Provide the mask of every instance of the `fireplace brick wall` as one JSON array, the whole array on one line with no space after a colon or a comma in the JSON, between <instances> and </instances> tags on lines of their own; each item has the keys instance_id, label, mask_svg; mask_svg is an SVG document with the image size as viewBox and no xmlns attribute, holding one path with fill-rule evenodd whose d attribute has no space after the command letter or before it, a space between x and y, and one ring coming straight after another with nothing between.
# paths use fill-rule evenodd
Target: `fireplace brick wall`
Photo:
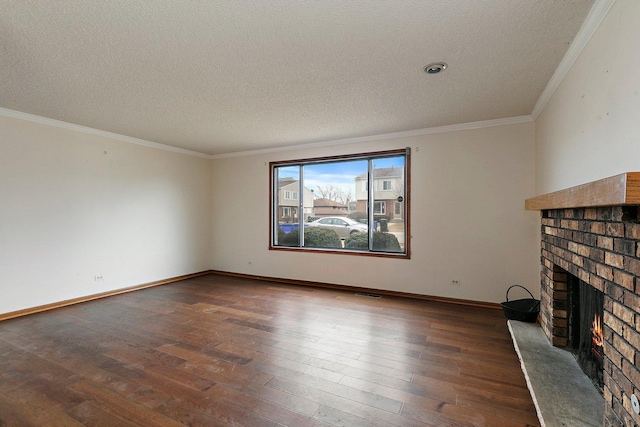
<instances>
[{"instance_id":1,"label":"fireplace brick wall","mask_svg":"<svg viewBox=\"0 0 640 427\"><path fill-rule=\"evenodd\" d=\"M615 206L613 207L543 210L541 233L541 303L540 324L553 345L562 347L567 345L567 292L568 274L572 274L592 286L604 292L604 389L605 413L604 426L640 426L640 416L633 411L630 398L634 394L640 398L640 371L635 365L640 363L640 224L637 207Z\"/></svg>"}]
</instances>

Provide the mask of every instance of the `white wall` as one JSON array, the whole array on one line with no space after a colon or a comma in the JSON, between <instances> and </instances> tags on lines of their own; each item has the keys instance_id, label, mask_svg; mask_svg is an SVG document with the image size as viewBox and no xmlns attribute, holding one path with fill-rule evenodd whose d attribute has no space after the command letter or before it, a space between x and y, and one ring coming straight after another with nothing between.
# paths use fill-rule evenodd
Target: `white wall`
<instances>
[{"instance_id":1,"label":"white wall","mask_svg":"<svg viewBox=\"0 0 640 427\"><path fill-rule=\"evenodd\" d=\"M132 144L76 131L9 117L0 118L0 314L210 269L209 268L211 201L210 160ZM103 280L95 281L94 276L102 276Z\"/></svg>"},{"instance_id":2,"label":"white wall","mask_svg":"<svg viewBox=\"0 0 640 427\"><path fill-rule=\"evenodd\" d=\"M640 0L617 0L576 62L536 121L536 194L542 194L629 171L640 171Z\"/></svg>"},{"instance_id":3,"label":"white wall","mask_svg":"<svg viewBox=\"0 0 640 427\"><path fill-rule=\"evenodd\" d=\"M524 211L524 199L534 195L534 123L522 124L312 149L218 159L214 160L212 172L213 215L211 267L215 270L354 286L480 301L501 302L508 285L519 282L533 290L539 288L539 213ZM310 253L297 253L268 250L269 228L269 161L275 161L403 148L412 147L412 258L407 260ZM452 280L460 280L460 286L450 285Z\"/></svg>"}]
</instances>

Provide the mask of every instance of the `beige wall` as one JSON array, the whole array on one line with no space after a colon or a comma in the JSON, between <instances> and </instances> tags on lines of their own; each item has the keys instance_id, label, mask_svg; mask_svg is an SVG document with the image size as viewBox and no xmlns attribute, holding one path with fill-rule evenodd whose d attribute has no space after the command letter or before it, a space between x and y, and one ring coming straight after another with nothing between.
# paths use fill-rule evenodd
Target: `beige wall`
<instances>
[{"instance_id":1,"label":"beige wall","mask_svg":"<svg viewBox=\"0 0 640 427\"><path fill-rule=\"evenodd\" d=\"M524 199L534 194L534 123L521 124L321 148L219 159L213 161L212 178L213 212L211 265L213 269L240 273L338 284L500 303L509 284L519 283L536 290L539 282L538 213L523 211ZM412 147L412 259L406 260L310 253L297 253L268 250L269 228L269 161L405 148ZM452 280L460 280L460 286L451 285Z\"/></svg>"},{"instance_id":2,"label":"beige wall","mask_svg":"<svg viewBox=\"0 0 640 427\"><path fill-rule=\"evenodd\" d=\"M629 171L640 171L640 0L617 0L582 53L536 121L536 193L541 194Z\"/></svg>"},{"instance_id":3,"label":"beige wall","mask_svg":"<svg viewBox=\"0 0 640 427\"><path fill-rule=\"evenodd\" d=\"M81 132L9 117L0 117L0 285L1 289L0 314L209 269L211 169L210 160L132 144ZM102 276L103 280L95 281L94 276Z\"/></svg>"},{"instance_id":4,"label":"beige wall","mask_svg":"<svg viewBox=\"0 0 640 427\"><path fill-rule=\"evenodd\" d=\"M531 286L537 282L537 214L522 210L523 198L533 193L533 123L322 148L212 160L127 143L105 137L9 117L0 117L0 281L4 290L0 305L0 314L214 268L225 271L315 281L484 301L502 301L505 288L513 282ZM402 260L268 251L268 161L412 147L413 199L412 260ZM460 286L451 286L451 280L460 280Z\"/></svg>"}]
</instances>

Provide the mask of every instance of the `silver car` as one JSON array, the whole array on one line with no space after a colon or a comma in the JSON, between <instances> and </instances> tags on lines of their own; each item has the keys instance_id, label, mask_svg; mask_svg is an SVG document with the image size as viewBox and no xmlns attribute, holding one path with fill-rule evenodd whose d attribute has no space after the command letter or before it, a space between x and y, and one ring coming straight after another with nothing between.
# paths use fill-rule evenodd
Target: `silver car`
<instances>
[{"instance_id":1,"label":"silver car","mask_svg":"<svg viewBox=\"0 0 640 427\"><path fill-rule=\"evenodd\" d=\"M340 237L342 239L346 238L350 234L356 232L367 232L367 225L358 222L352 219L344 217L324 217L308 223L304 226L311 227L319 227L334 230Z\"/></svg>"}]
</instances>

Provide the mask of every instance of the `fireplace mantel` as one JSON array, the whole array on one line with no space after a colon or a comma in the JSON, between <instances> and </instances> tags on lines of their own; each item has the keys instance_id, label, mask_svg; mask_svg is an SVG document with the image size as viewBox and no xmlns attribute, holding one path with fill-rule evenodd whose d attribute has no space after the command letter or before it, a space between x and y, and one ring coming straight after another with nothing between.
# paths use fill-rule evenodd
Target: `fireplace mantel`
<instances>
[{"instance_id":1,"label":"fireplace mantel","mask_svg":"<svg viewBox=\"0 0 640 427\"><path fill-rule=\"evenodd\" d=\"M547 194L527 199L525 203L525 210L538 210L613 206L634 205L640 205L640 172L629 172Z\"/></svg>"}]
</instances>

